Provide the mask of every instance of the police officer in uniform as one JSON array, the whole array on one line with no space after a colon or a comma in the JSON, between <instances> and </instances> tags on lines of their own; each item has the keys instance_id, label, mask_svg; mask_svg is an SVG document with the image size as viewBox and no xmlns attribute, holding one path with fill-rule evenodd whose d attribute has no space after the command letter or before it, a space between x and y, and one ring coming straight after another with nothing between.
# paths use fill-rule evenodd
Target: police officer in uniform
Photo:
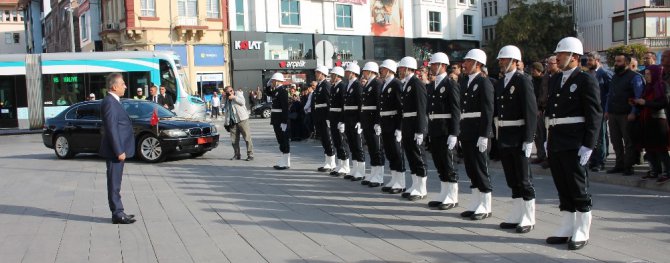
<instances>
[{"instance_id":1,"label":"police officer in uniform","mask_svg":"<svg viewBox=\"0 0 670 263\"><path fill-rule=\"evenodd\" d=\"M321 172L332 172L336 166L335 159L335 153L328 123L328 117L330 105L330 93L331 85L326 79L329 70L324 66L318 66L315 72L315 75L318 83L316 88L312 94L311 110L315 127L320 137L322 146L324 149L325 158L323 166L316 169Z\"/></svg>"},{"instance_id":2,"label":"police officer in uniform","mask_svg":"<svg viewBox=\"0 0 670 263\"><path fill-rule=\"evenodd\" d=\"M362 180L365 174L365 157L362 145L362 141L361 134L363 130L360 121L360 114L362 103L362 90L360 82L357 77L360 75L360 67L355 63L350 63L347 67L345 73L347 80L346 89L344 95L344 100L342 124L344 125L344 129L351 154L352 160L352 170L351 174L344 176L344 179L351 179L351 181L358 181Z\"/></svg>"},{"instance_id":3,"label":"police officer in uniform","mask_svg":"<svg viewBox=\"0 0 670 263\"><path fill-rule=\"evenodd\" d=\"M384 83L378 78L379 72L379 67L377 63L373 62L367 62L363 68L362 76L366 79L366 84L363 88L363 100L361 110L360 118L363 130L363 134L367 145L370 158L371 171L369 175L367 173L361 184L371 187L378 187L384 182L383 178L385 161L381 141L381 134L382 130L380 124L379 99L382 87Z\"/></svg>"},{"instance_id":4,"label":"police officer in uniform","mask_svg":"<svg viewBox=\"0 0 670 263\"><path fill-rule=\"evenodd\" d=\"M269 85L266 88L266 94L272 98L271 120L276 138L279 144L279 148L282 154L281 158L278 161L274 168L278 170L282 170L290 168L290 151L289 136L287 132L288 123L289 107L288 92L285 86L282 85L285 79L282 73L277 72L272 75Z\"/></svg>"},{"instance_id":5,"label":"police officer in uniform","mask_svg":"<svg viewBox=\"0 0 670 263\"><path fill-rule=\"evenodd\" d=\"M461 132L459 137L461 144L465 169L467 174L471 181L472 199L465 211L461 213L461 217L468 217L474 220L480 220L491 216L491 181L488 172L488 156L487 151L489 138L492 138L492 127L494 103L494 89L490 80L481 74L481 69L486 63L486 54L481 49L472 49L466 54L464 63L464 72L468 76L461 79L460 85L462 94L461 99L461 119L460 126Z\"/></svg>"},{"instance_id":6,"label":"police officer in uniform","mask_svg":"<svg viewBox=\"0 0 670 263\"><path fill-rule=\"evenodd\" d=\"M382 89L379 99L379 110L382 141L385 155L389 162L389 167L391 171L391 180L382 187L382 191L392 194L397 194L405 191L405 171L403 150L401 145L402 133L402 100L401 95L402 83L394 77L397 70L397 63L389 59L383 61L380 67L380 76L383 82Z\"/></svg>"},{"instance_id":7,"label":"police officer in uniform","mask_svg":"<svg viewBox=\"0 0 670 263\"><path fill-rule=\"evenodd\" d=\"M435 76L435 81L429 84L427 89L432 91L429 97L428 111L429 125L428 133L431 140L431 154L441 182L441 189L439 194L435 200L428 203L429 207L435 207L441 210L447 210L458 206L458 177L454 169L454 155L453 150L456 145L460 127L460 89L458 84L452 79L447 76L447 68L450 63L447 55L441 52L432 55L430 61L430 69Z\"/></svg>"},{"instance_id":8,"label":"police officer in uniform","mask_svg":"<svg viewBox=\"0 0 670 263\"><path fill-rule=\"evenodd\" d=\"M545 117L548 133L546 145L552 177L558 191L562 220L561 224L551 237L545 241L549 244L563 244L568 243L568 249L575 250L583 248L588 242L592 217L591 212L592 202L589 190L588 173L585 166L591 155L599 133L602 110L600 102L599 87L594 77L579 68L580 58L583 53L583 46L579 39L572 37L566 37L559 42L555 51L557 58L557 63L562 72L554 75L549 82L548 102Z\"/></svg>"},{"instance_id":9,"label":"police officer in uniform","mask_svg":"<svg viewBox=\"0 0 670 263\"><path fill-rule=\"evenodd\" d=\"M498 63L504 74L504 79L495 84L495 105L496 105L494 122L498 147L498 157L501 161L508 187L512 189L512 208L508 217L499 226L504 229L515 229L519 233L527 233L533 229L535 222L535 191L532 183L528 159L531 155L535 132L537 125L537 105L533 86L530 78L517 70L517 62L521 61L521 51L515 46L509 45L503 47L498 54Z\"/></svg>"},{"instance_id":10,"label":"police officer in uniform","mask_svg":"<svg viewBox=\"0 0 670 263\"><path fill-rule=\"evenodd\" d=\"M344 134L345 128L342 117L344 101L344 93L346 90L346 85L342 80L345 75L344 69L340 67L335 67L330 72L332 85L330 95L331 101L329 111L329 116L330 130L333 141L335 147L338 160L335 169L329 174L333 176L345 176L350 173L346 134Z\"/></svg>"},{"instance_id":11,"label":"police officer in uniform","mask_svg":"<svg viewBox=\"0 0 670 263\"><path fill-rule=\"evenodd\" d=\"M412 185L401 195L411 201L415 201L425 198L427 194L426 184L427 180L427 176L425 160L425 151L423 147L423 141L424 137L427 132L428 121L427 114L427 95L425 86L422 81L415 76L414 72L417 68L417 61L412 57L405 57L398 63L398 69L399 75L403 81L402 94L402 135L403 133L402 143L410 168L412 179Z\"/></svg>"}]
</instances>

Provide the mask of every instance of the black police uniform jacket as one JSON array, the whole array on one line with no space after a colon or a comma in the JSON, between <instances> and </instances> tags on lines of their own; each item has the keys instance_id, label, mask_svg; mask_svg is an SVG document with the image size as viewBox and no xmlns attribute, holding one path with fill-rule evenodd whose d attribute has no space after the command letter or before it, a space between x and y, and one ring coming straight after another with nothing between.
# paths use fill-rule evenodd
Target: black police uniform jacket
<instances>
[{"instance_id":1,"label":"black police uniform jacket","mask_svg":"<svg viewBox=\"0 0 670 263\"><path fill-rule=\"evenodd\" d=\"M460 131L460 86L452 79L445 75L441 82L436 85L435 81L428 84L426 88L430 93L429 97L428 112L430 124L429 125L429 136L433 137L453 135L454 136L458 136ZM442 118L430 119L430 116L435 114L450 114L452 118Z\"/></svg>"},{"instance_id":2,"label":"black police uniform jacket","mask_svg":"<svg viewBox=\"0 0 670 263\"><path fill-rule=\"evenodd\" d=\"M549 81L549 88L547 108L545 112L545 118L584 117L585 123L567 124L557 125L549 128L547 147L549 151L554 152L579 149L582 145L593 150L598 136L601 123L602 113L598 83L593 76L577 68L570 76L561 88L561 82L564 73L555 74Z\"/></svg>"},{"instance_id":3,"label":"black police uniform jacket","mask_svg":"<svg viewBox=\"0 0 670 263\"><path fill-rule=\"evenodd\" d=\"M360 122L360 114L362 102L362 89L360 81L357 79L352 82L347 83L344 87L345 87L344 98L344 103L345 109L343 113L343 120L349 122L355 123ZM346 109L350 107L355 107L356 110ZM347 87L349 83L352 85Z\"/></svg>"},{"instance_id":4,"label":"black police uniform jacket","mask_svg":"<svg viewBox=\"0 0 670 263\"><path fill-rule=\"evenodd\" d=\"M315 89L312 94L311 111L313 115L313 118L320 119L327 119L330 106L330 94L331 84L326 80L324 80L319 83ZM316 104L325 104L328 106L324 107L316 108Z\"/></svg>"},{"instance_id":5,"label":"black police uniform jacket","mask_svg":"<svg viewBox=\"0 0 670 263\"><path fill-rule=\"evenodd\" d=\"M380 80L382 83L382 91L379 97L379 107L380 115L385 112L390 112L394 111L398 114L391 116L381 116L380 124L384 133L393 132L396 130L401 130L402 126L402 109L403 111L401 94L402 84L398 79L394 78L384 87L385 80Z\"/></svg>"},{"instance_id":6,"label":"black police uniform jacket","mask_svg":"<svg viewBox=\"0 0 670 263\"><path fill-rule=\"evenodd\" d=\"M379 104L380 100L380 94L382 90L383 85L383 81L380 80L378 76L373 79L368 81L363 89L362 98L362 108L360 116L360 121L370 126L376 124L380 124ZM366 107L374 107L376 110L370 110L362 109Z\"/></svg>"},{"instance_id":7,"label":"black police uniform jacket","mask_svg":"<svg viewBox=\"0 0 670 263\"><path fill-rule=\"evenodd\" d=\"M281 112L271 112L271 125L278 125L282 123L288 124L289 114L289 100L288 91L286 86L282 86L274 88L270 85L266 87L266 92L272 99L272 110L281 109Z\"/></svg>"},{"instance_id":8,"label":"black police uniform jacket","mask_svg":"<svg viewBox=\"0 0 670 263\"><path fill-rule=\"evenodd\" d=\"M340 81L337 85L331 87L330 92L330 108L336 108L343 109L344 101L344 92L346 92L346 84L344 81ZM331 127L338 125L338 122L343 122L342 115L343 112L330 111L328 117Z\"/></svg>"},{"instance_id":9,"label":"black police uniform jacket","mask_svg":"<svg viewBox=\"0 0 670 263\"><path fill-rule=\"evenodd\" d=\"M492 125L494 109L494 89L492 83L487 77L483 77L480 72L468 86L468 77L461 78L461 111L460 134L459 139L462 141L476 141L479 137L492 138ZM463 114L471 113L472 112L480 112L481 116L477 118L463 118Z\"/></svg>"},{"instance_id":10,"label":"black police uniform jacket","mask_svg":"<svg viewBox=\"0 0 670 263\"><path fill-rule=\"evenodd\" d=\"M533 85L529 77L519 72L515 72L506 86L503 79L497 82L495 86L496 95L495 96L495 103L496 107L494 120L503 121L509 121L524 120L525 124L521 126L514 126L498 127L497 142L503 147L519 147L524 143L528 143L533 142L537 124L537 105Z\"/></svg>"},{"instance_id":11,"label":"black police uniform jacket","mask_svg":"<svg viewBox=\"0 0 670 263\"><path fill-rule=\"evenodd\" d=\"M418 133L423 134L427 134L428 119L427 116L427 93L426 88L422 81L415 76L412 76L407 82L402 93L402 110L403 114L410 113L416 113L416 117L403 118L402 125L404 133L410 132L416 134ZM412 134L408 134L407 136L412 136Z\"/></svg>"}]
</instances>

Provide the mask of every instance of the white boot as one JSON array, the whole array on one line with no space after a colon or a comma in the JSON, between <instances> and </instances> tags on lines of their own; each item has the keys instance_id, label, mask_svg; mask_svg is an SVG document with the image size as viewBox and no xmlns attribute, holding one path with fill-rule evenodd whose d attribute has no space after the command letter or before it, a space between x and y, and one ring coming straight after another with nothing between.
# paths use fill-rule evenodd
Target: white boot
<instances>
[{"instance_id":1,"label":"white boot","mask_svg":"<svg viewBox=\"0 0 670 263\"><path fill-rule=\"evenodd\" d=\"M284 167L290 168L291 164L290 163L290 153L285 153L287 154L283 154L284 160Z\"/></svg>"},{"instance_id":2,"label":"white boot","mask_svg":"<svg viewBox=\"0 0 670 263\"><path fill-rule=\"evenodd\" d=\"M350 159L344 159L346 160L341 160L340 166L338 170L337 169L338 174L345 174L345 175L350 173L349 160Z\"/></svg>"},{"instance_id":3,"label":"white boot","mask_svg":"<svg viewBox=\"0 0 670 263\"><path fill-rule=\"evenodd\" d=\"M386 190L386 187L391 188L394 186L397 180L398 176L396 171L390 170L391 178L389 182L383 186Z\"/></svg>"},{"instance_id":4,"label":"white boot","mask_svg":"<svg viewBox=\"0 0 670 263\"><path fill-rule=\"evenodd\" d=\"M467 205L466 210L466 211L470 211L474 212L478 208L480 201L480 193L478 189L476 188L471 188L471 199L469 204Z\"/></svg>"},{"instance_id":5,"label":"white boot","mask_svg":"<svg viewBox=\"0 0 670 263\"><path fill-rule=\"evenodd\" d=\"M370 172L369 174L365 173L363 177L363 182L369 182L376 176L377 170L377 166L371 166Z\"/></svg>"},{"instance_id":6,"label":"white boot","mask_svg":"<svg viewBox=\"0 0 670 263\"><path fill-rule=\"evenodd\" d=\"M374 173L371 173L370 183L371 182L382 184L384 180L384 166L375 166L376 170Z\"/></svg>"},{"instance_id":7,"label":"white boot","mask_svg":"<svg viewBox=\"0 0 670 263\"><path fill-rule=\"evenodd\" d=\"M574 227L573 228L572 237L571 241L575 242L586 241L589 239L589 235L592 219L592 215L590 211L588 212L576 212L575 219Z\"/></svg>"},{"instance_id":8,"label":"white boot","mask_svg":"<svg viewBox=\"0 0 670 263\"><path fill-rule=\"evenodd\" d=\"M357 162L357 165L355 166L354 175L353 173L354 178L364 178L365 174L365 162Z\"/></svg>"},{"instance_id":9,"label":"white boot","mask_svg":"<svg viewBox=\"0 0 670 263\"><path fill-rule=\"evenodd\" d=\"M561 210L562 217L561 224L558 229L555 230L552 236L557 237L569 237L574 234L573 233L574 225L576 220L576 216L574 212L562 211Z\"/></svg>"},{"instance_id":10,"label":"white boot","mask_svg":"<svg viewBox=\"0 0 670 263\"><path fill-rule=\"evenodd\" d=\"M519 226L534 226L535 224L535 199L527 201L526 201L519 197L520 201L520 206L522 213L520 220Z\"/></svg>"},{"instance_id":11,"label":"white boot","mask_svg":"<svg viewBox=\"0 0 670 263\"><path fill-rule=\"evenodd\" d=\"M331 175L333 175L339 172L342 166L342 160L338 159L336 159L336 164L331 173Z\"/></svg>"},{"instance_id":12,"label":"white boot","mask_svg":"<svg viewBox=\"0 0 670 263\"><path fill-rule=\"evenodd\" d=\"M411 174L411 180L412 182L409 188L406 188L405 193L404 191L403 195L411 195L411 192L416 188L417 184L418 178L415 174Z\"/></svg>"},{"instance_id":13,"label":"white boot","mask_svg":"<svg viewBox=\"0 0 670 263\"><path fill-rule=\"evenodd\" d=\"M427 176L421 177L415 175L416 185L414 188L410 193L410 200L419 200L424 198L427 194Z\"/></svg>"},{"instance_id":14,"label":"white boot","mask_svg":"<svg viewBox=\"0 0 670 263\"><path fill-rule=\"evenodd\" d=\"M351 173L348 173L347 176L343 177L346 179L353 178L355 173L357 172L358 166L358 162L354 160L350 162L352 162L352 169Z\"/></svg>"},{"instance_id":15,"label":"white boot","mask_svg":"<svg viewBox=\"0 0 670 263\"><path fill-rule=\"evenodd\" d=\"M392 188L392 189L396 189L400 190L405 189L405 176L404 172L396 172L396 180L393 185Z\"/></svg>"},{"instance_id":16,"label":"white boot","mask_svg":"<svg viewBox=\"0 0 670 263\"><path fill-rule=\"evenodd\" d=\"M276 163L275 167L285 167L284 162L283 164L284 159L283 157L283 153L282 153L277 160Z\"/></svg>"},{"instance_id":17,"label":"white boot","mask_svg":"<svg viewBox=\"0 0 670 263\"><path fill-rule=\"evenodd\" d=\"M458 203L458 183L456 183L446 182L447 188L447 193L444 200L442 200L442 203L447 204L453 204L457 205Z\"/></svg>"},{"instance_id":18,"label":"white boot","mask_svg":"<svg viewBox=\"0 0 670 263\"><path fill-rule=\"evenodd\" d=\"M471 217L471 219L476 220L481 220L487 218L491 216L491 194L490 192L488 193L480 193L480 202L477 208L474 213Z\"/></svg>"},{"instance_id":19,"label":"white boot","mask_svg":"<svg viewBox=\"0 0 670 263\"><path fill-rule=\"evenodd\" d=\"M509 211L508 215L504 221L504 223L515 224L519 224L521 221L523 205L523 199L521 198L515 198L513 199L512 200L512 207Z\"/></svg>"},{"instance_id":20,"label":"white boot","mask_svg":"<svg viewBox=\"0 0 670 263\"><path fill-rule=\"evenodd\" d=\"M336 165L336 156L334 155L332 156L327 156L327 166L331 168L329 169L335 169Z\"/></svg>"},{"instance_id":21,"label":"white boot","mask_svg":"<svg viewBox=\"0 0 670 263\"><path fill-rule=\"evenodd\" d=\"M447 182L441 182L441 188L440 192L433 201L429 202L429 206L436 206L443 203L444 200L446 199L448 188Z\"/></svg>"}]
</instances>

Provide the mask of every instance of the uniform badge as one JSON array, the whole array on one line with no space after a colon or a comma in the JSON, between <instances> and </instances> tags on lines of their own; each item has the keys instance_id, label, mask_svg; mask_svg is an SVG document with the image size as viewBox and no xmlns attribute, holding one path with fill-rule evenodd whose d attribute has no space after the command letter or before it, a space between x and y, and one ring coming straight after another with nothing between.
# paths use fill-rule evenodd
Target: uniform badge
<instances>
[{"instance_id":1,"label":"uniform badge","mask_svg":"<svg viewBox=\"0 0 670 263\"><path fill-rule=\"evenodd\" d=\"M440 93L444 93L445 89L445 87L443 87L440 89Z\"/></svg>"},{"instance_id":2,"label":"uniform badge","mask_svg":"<svg viewBox=\"0 0 670 263\"><path fill-rule=\"evenodd\" d=\"M390 94L392 90L390 87L387 91L387 93L389 93Z\"/></svg>"},{"instance_id":3,"label":"uniform badge","mask_svg":"<svg viewBox=\"0 0 670 263\"><path fill-rule=\"evenodd\" d=\"M473 92L477 90L478 86L478 84L475 84L473 87Z\"/></svg>"},{"instance_id":4,"label":"uniform badge","mask_svg":"<svg viewBox=\"0 0 670 263\"><path fill-rule=\"evenodd\" d=\"M405 91L410 92L412 87L411 86L407 87L407 90Z\"/></svg>"},{"instance_id":5,"label":"uniform badge","mask_svg":"<svg viewBox=\"0 0 670 263\"><path fill-rule=\"evenodd\" d=\"M510 94L513 94L515 90L515 87L513 86L511 86L510 90Z\"/></svg>"},{"instance_id":6,"label":"uniform badge","mask_svg":"<svg viewBox=\"0 0 670 263\"><path fill-rule=\"evenodd\" d=\"M574 92L576 90L577 86L576 84L572 84L570 87L570 92Z\"/></svg>"},{"instance_id":7,"label":"uniform badge","mask_svg":"<svg viewBox=\"0 0 670 263\"><path fill-rule=\"evenodd\" d=\"M335 90L337 94L338 91L339 93L339 88L338 88Z\"/></svg>"},{"instance_id":8,"label":"uniform badge","mask_svg":"<svg viewBox=\"0 0 670 263\"><path fill-rule=\"evenodd\" d=\"M353 89L349 89L348 93L352 93Z\"/></svg>"}]
</instances>

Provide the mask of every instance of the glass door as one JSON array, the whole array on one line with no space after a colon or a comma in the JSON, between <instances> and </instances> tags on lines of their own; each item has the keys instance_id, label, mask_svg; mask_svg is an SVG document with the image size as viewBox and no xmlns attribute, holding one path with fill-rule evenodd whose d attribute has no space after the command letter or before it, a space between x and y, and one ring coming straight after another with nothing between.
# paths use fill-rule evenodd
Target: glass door
<instances>
[{"instance_id":1,"label":"glass door","mask_svg":"<svg viewBox=\"0 0 670 263\"><path fill-rule=\"evenodd\" d=\"M17 110L16 100L15 93L15 84L16 76L0 76L0 128L14 128L18 127Z\"/></svg>"}]
</instances>

